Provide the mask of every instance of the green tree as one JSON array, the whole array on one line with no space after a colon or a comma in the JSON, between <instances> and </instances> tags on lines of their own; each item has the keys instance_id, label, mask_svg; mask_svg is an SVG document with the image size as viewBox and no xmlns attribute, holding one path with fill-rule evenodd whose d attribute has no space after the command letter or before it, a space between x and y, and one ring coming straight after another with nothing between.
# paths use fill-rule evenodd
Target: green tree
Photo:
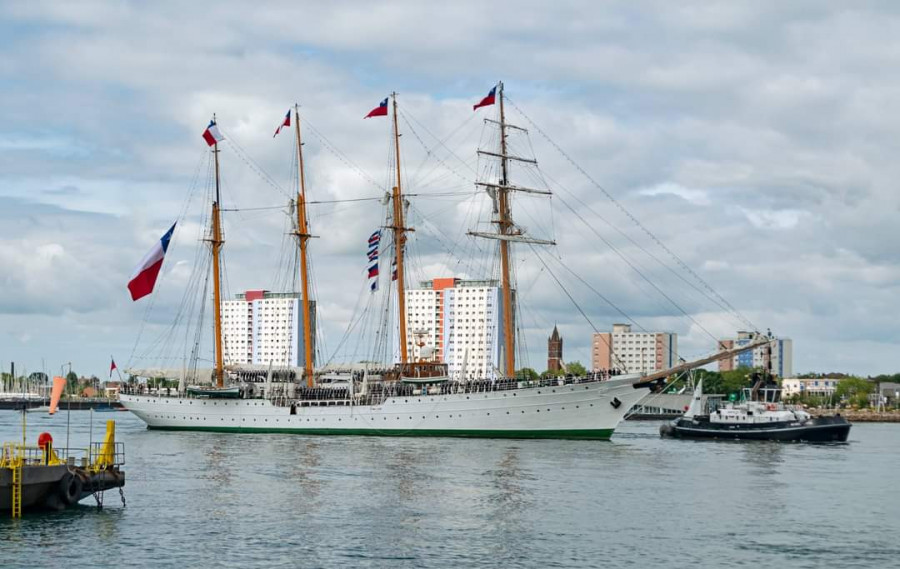
<instances>
[{"instance_id":1,"label":"green tree","mask_svg":"<svg viewBox=\"0 0 900 569\"><path fill-rule=\"evenodd\" d=\"M40 372L34 372L29 375L29 381L36 385L45 385L49 383L49 379L46 373Z\"/></svg>"},{"instance_id":2,"label":"green tree","mask_svg":"<svg viewBox=\"0 0 900 569\"><path fill-rule=\"evenodd\" d=\"M74 371L69 371L65 377L66 381L65 394L72 395L78 393L79 389L79 385L78 376Z\"/></svg>"},{"instance_id":3,"label":"green tree","mask_svg":"<svg viewBox=\"0 0 900 569\"><path fill-rule=\"evenodd\" d=\"M527 368L522 368L516 371L516 377L521 380L530 381L537 381L540 377L539 375L534 369L526 367Z\"/></svg>"},{"instance_id":4,"label":"green tree","mask_svg":"<svg viewBox=\"0 0 900 569\"><path fill-rule=\"evenodd\" d=\"M738 368L740 369L722 372L713 372L705 370L696 370L694 379L698 380L702 378L704 382L703 391L707 394L731 395L732 394L739 395L742 389L752 386L749 377L753 370L749 368Z\"/></svg>"},{"instance_id":5,"label":"green tree","mask_svg":"<svg viewBox=\"0 0 900 569\"><path fill-rule=\"evenodd\" d=\"M721 394L722 378L721 374L719 372L702 369L697 369L693 371L694 382L703 381L703 392L707 394Z\"/></svg>"},{"instance_id":6,"label":"green tree","mask_svg":"<svg viewBox=\"0 0 900 569\"><path fill-rule=\"evenodd\" d=\"M576 375L577 376L583 376L587 374L587 371L584 365L579 361L572 361L574 362L566 363L565 365L567 373Z\"/></svg>"},{"instance_id":7,"label":"green tree","mask_svg":"<svg viewBox=\"0 0 900 569\"><path fill-rule=\"evenodd\" d=\"M723 388L723 392L728 395L733 394L740 395L742 389L752 387L750 376L754 370L747 368L738 368L740 369L722 372Z\"/></svg>"},{"instance_id":8,"label":"green tree","mask_svg":"<svg viewBox=\"0 0 900 569\"><path fill-rule=\"evenodd\" d=\"M840 400L845 400L862 407L868 405L868 396L874 389L874 385L868 380L856 377L847 377L840 380L835 390L835 397Z\"/></svg>"}]
</instances>

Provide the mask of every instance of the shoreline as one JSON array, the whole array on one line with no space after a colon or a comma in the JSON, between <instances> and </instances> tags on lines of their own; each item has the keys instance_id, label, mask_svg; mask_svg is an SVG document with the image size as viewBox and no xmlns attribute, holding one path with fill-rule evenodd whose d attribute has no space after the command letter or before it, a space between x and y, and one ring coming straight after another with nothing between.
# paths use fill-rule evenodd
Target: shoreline
<instances>
[{"instance_id":1,"label":"shoreline","mask_svg":"<svg viewBox=\"0 0 900 569\"><path fill-rule=\"evenodd\" d=\"M815 417L839 414L844 417L852 423L876 422L883 423L900 423L900 410L894 410L879 412L868 410L836 409L806 409L809 414Z\"/></svg>"}]
</instances>

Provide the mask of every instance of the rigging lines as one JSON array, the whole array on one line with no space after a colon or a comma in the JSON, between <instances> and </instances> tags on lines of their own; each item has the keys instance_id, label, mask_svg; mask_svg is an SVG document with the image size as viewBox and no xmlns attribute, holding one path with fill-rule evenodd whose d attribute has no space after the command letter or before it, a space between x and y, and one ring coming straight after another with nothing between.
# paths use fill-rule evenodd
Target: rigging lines
<instances>
[{"instance_id":1,"label":"rigging lines","mask_svg":"<svg viewBox=\"0 0 900 569\"><path fill-rule=\"evenodd\" d=\"M508 101L529 123L550 144L595 187L627 217L662 249L684 270L690 274L705 288L730 310L732 314L755 331L759 331L755 325L714 289L658 238L600 184L552 139L520 108L512 100ZM592 213L596 214L587 204L583 204Z\"/></svg>"}]
</instances>

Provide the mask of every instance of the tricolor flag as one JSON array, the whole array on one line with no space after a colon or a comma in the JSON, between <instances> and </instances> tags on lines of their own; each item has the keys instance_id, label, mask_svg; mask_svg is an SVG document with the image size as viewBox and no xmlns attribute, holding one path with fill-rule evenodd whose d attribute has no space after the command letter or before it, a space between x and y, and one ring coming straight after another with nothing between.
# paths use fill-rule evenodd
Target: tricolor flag
<instances>
[{"instance_id":1,"label":"tricolor flag","mask_svg":"<svg viewBox=\"0 0 900 569\"><path fill-rule=\"evenodd\" d=\"M397 266L397 259L395 255L392 261L392 275L391 279L392 281L396 281L398 277Z\"/></svg>"},{"instance_id":2,"label":"tricolor flag","mask_svg":"<svg viewBox=\"0 0 900 569\"><path fill-rule=\"evenodd\" d=\"M117 370L117 366L113 358L111 356L111 363L109 373L110 378L111 376L113 371L116 370Z\"/></svg>"},{"instance_id":3,"label":"tricolor flag","mask_svg":"<svg viewBox=\"0 0 900 569\"><path fill-rule=\"evenodd\" d=\"M282 122L276 130L273 136L273 138L278 135L281 131L283 127L291 127L291 111L289 110L286 114Z\"/></svg>"},{"instance_id":4,"label":"tricolor flag","mask_svg":"<svg viewBox=\"0 0 900 569\"><path fill-rule=\"evenodd\" d=\"M387 116L388 112L388 98L385 98L379 105L367 114L364 118L365 119L372 117L383 116Z\"/></svg>"},{"instance_id":5,"label":"tricolor flag","mask_svg":"<svg viewBox=\"0 0 900 569\"><path fill-rule=\"evenodd\" d=\"M211 120L209 125L202 135L202 136L209 146L213 146L219 142L223 141L225 138L221 133L218 128L215 120Z\"/></svg>"},{"instance_id":6,"label":"tricolor flag","mask_svg":"<svg viewBox=\"0 0 900 569\"><path fill-rule=\"evenodd\" d=\"M491 90L486 97L485 97L477 104L473 105L473 111L485 106L487 106L495 104L496 86L494 86Z\"/></svg>"},{"instance_id":7,"label":"tricolor flag","mask_svg":"<svg viewBox=\"0 0 900 569\"><path fill-rule=\"evenodd\" d=\"M145 256L134 272L127 286L134 301L150 294L153 290L156 280L161 268L168 247L176 225L175 223L171 227Z\"/></svg>"}]
</instances>

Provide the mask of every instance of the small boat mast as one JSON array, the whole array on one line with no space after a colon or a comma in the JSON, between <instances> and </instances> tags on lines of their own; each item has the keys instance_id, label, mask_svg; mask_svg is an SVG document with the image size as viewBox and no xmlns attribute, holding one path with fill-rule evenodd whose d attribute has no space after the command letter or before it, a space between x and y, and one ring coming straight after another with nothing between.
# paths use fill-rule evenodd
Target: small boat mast
<instances>
[{"instance_id":1,"label":"small boat mast","mask_svg":"<svg viewBox=\"0 0 900 569\"><path fill-rule=\"evenodd\" d=\"M305 178L300 125L299 107L295 104L294 108L295 116L295 129L298 159L299 186L297 198L297 229L295 233L299 241L300 259L300 272L302 291L303 326L304 342L304 373L308 387L314 387L314 371L311 320L308 261L307 257L308 243L311 236L309 232L305 193Z\"/></svg>"}]
</instances>

